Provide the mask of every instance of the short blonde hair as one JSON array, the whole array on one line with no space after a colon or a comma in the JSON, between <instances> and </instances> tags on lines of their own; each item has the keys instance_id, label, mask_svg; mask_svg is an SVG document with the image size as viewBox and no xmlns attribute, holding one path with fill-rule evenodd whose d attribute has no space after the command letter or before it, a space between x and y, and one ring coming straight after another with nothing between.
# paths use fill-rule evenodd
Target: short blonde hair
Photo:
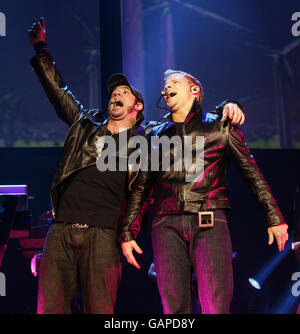
<instances>
[{"instance_id":1,"label":"short blonde hair","mask_svg":"<svg viewBox=\"0 0 300 334\"><path fill-rule=\"evenodd\" d=\"M203 87L199 80L198 80L193 76L190 74L183 71L177 70L173 70L169 69L164 72L164 81L167 81L170 76L177 74L179 74L183 76L188 80L189 84L197 86L201 89L200 90L197 98L200 105L202 103L204 94Z\"/></svg>"}]
</instances>

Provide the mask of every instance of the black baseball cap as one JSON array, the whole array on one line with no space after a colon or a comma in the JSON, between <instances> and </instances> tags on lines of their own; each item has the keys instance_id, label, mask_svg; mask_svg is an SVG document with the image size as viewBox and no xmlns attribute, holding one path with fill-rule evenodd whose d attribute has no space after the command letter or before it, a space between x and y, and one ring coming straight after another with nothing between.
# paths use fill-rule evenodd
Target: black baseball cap
<instances>
[{"instance_id":1,"label":"black baseball cap","mask_svg":"<svg viewBox=\"0 0 300 334\"><path fill-rule=\"evenodd\" d=\"M123 85L129 87L134 96L136 97L137 101L142 103L144 109L144 100L141 93L136 89L132 86L130 84L127 78L124 74L118 73L117 73L113 75L108 79L107 86L109 97L110 98L113 91L117 86Z\"/></svg>"}]
</instances>

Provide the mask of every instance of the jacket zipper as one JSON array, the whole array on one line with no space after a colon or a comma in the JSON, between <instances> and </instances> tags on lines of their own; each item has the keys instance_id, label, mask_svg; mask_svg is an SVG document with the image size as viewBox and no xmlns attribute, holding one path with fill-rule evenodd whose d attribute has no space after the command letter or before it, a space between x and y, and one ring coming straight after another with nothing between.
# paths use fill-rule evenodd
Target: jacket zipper
<instances>
[{"instance_id":1,"label":"jacket zipper","mask_svg":"<svg viewBox=\"0 0 300 334\"><path fill-rule=\"evenodd\" d=\"M178 129L176 125L176 134L180 136L182 141L182 158L184 157L184 137L186 133L185 128L185 124L184 122L181 129L181 133L178 133ZM179 187L181 188L179 193L179 197L180 203L185 201L185 196L186 192L185 191L185 187L183 186L184 187ZM182 168L182 172L178 172L176 173L181 173L182 177L184 177L185 173L184 159L182 159Z\"/></svg>"}]
</instances>

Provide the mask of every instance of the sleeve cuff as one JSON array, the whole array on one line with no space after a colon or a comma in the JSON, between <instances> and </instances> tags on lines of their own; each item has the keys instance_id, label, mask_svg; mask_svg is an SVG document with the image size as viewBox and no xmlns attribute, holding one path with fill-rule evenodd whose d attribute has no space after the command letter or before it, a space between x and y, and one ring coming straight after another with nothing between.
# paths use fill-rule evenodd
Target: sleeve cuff
<instances>
[{"instance_id":1,"label":"sleeve cuff","mask_svg":"<svg viewBox=\"0 0 300 334\"><path fill-rule=\"evenodd\" d=\"M134 240L132 233L129 231L125 231L127 232L121 232L120 239L121 242L128 242Z\"/></svg>"},{"instance_id":2,"label":"sleeve cuff","mask_svg":"<svg viewBox=\"0 0 300 334\"><path fill-rule=\"evenodd\" d=\"M36 43L33 45L36 53L37 55L41 55L45 54L49 52L48 49L47 45L46 43L41 41L41 42Z\"/></svg>"},{"instance_id":3,"label":"sleeve cuff","mask_svg":"<svg viewBox=\"0 0 300 334\"><path fill-rule=\"evenodd\" d=\"M222 114L224 106L229 103L237 104L240 109L241 109L244 114L245 114L245 111L242 105L237 101L229 99L227 99L222 102L222 103L217 106L216 107L216 111Z\"/></svg>"}]
</instances>

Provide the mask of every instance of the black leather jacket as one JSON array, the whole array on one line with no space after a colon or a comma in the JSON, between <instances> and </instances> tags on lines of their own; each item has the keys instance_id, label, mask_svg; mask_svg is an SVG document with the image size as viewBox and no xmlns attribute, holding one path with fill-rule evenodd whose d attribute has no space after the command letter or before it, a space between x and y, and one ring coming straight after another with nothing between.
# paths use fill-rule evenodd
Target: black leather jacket
<instances>
[{"instance_id":1,"label":"black leather jacket","mask_svg":"<svg viewBox=\"0 0 300 334\"><path fill-rule=\"evenodd\" d=\"M54 178L50 193L50 198L52 203L54 219L57 212L61 195L64 192L65 180L75 172L82 169L96 164L96 157L94 154L94 137L97 131L97 136L105 135L107 119L100 110L95 109L91 110L86 110L74 96L67 86L58 72L49 53L35 56L31 59L31 63L50 101L55 108L57 115L65 122L69 125L69 131L66 137L59 165ZM141 120L136 123L130 130L129 138L135 134L143 135L146 130L146 126L141 124ZM128 168L128 179L129 191L138 173L133 171ZM131 150L128 150L129 155Z\"/></svg>"},{"instance_id":2,"label":"black leather jacket","mask_svg":"<svg viewBox=\"0 0 300 334\"><path fill-rule=\"evenodd\" d=\"M171 171L175 160L171 159L170 171L156 172L141 172L136 181L129 201L126 215L121 228L121 241L129 241L136 237L141 228L141 217L147 209L148 204L154 201L152 212L153 216L184 212L195 213L208 210L230 208L227 185L227 176L228 166L231 160L237 164L265 212L268 226L275 226L285 222L276 202L266 181L260 171L254 159L245 143L243 134L238 127L229 122L220 122L220 115L202 112L200 107L196 101L190 111L183 126L183 133L177 133L175 125L169 115L165 123L158 125L151 130L148 136L166 136L171 137L175 135L196 137L201 136L205 137L204 146L204 173L194 182L185 182L185 171Z\"/></svg>"},{"instance_id":3,"label":"black leather jacket","mask_svg":"<svg viewBox=\"0 0 300 334\"><path fill-rule=\"evenodd\" d=\"M52 58L48 52L44 52L32 58L31 63L50 101L53 105L58 116L69 125L69 131L66 137L58 168L55 175L50 192L50 198L52 203L54 219L57 212L61 196L64 191L65 182L73 173L82 169L96 164L96 158L94 154L95 134L98 136L105 135L107 120L103 113L99 109L86 110L74 96L62 78L53 62ZM142 116L130 130L129 137L137 134L143 136L148 135L153 127L158 126L158 122L151 122L141 123ZM130 164L128 167L128 188L130 191L138 175L138 171L132 171ZM219 106L218 111L219 115L222 115L223 106L227 103L236 101L226 100ZM129 155L133 149L128 149ZM141 226L142 222L138 224Z\"/></svg>"}]
</instances>

